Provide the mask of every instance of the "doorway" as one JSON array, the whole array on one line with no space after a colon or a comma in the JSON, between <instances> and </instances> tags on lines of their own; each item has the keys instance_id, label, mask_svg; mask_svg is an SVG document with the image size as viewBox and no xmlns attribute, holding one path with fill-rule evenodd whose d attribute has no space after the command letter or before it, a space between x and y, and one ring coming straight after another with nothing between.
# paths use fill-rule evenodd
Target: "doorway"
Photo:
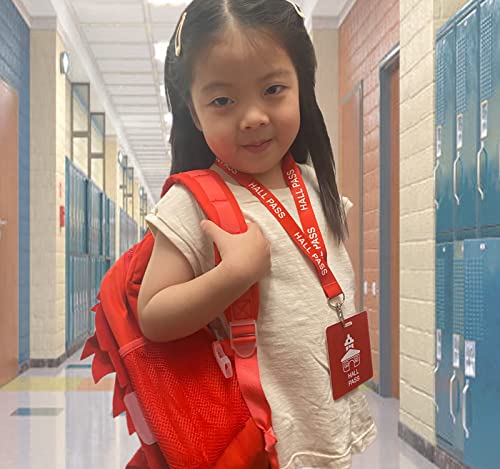
<instances>
[{"instance_id":1,"label":"doorway","mask_svg":"<svg viewBox=\"0 0 500 469\"><path fill-rule=\"evenodd\" d=\"M0 141L1 155L0 186L0 322L0 386L18 375L19 320L18 301L19 256L18 249L18 97L14 89L0 79Z\"/></svg>"},{"instance_id":2,"label":"doorway","mask_svg":"<svg viewBox=\"0 0 500 469\"><path fill-rule=\"evenodd\" d=\"M399 258L400 239L399 186L400 161L399 156L399 108L400 104L399 91L399 45L385 57L380 66L380 228L380 306L380 383L379 392L384 397L390 397L399 398L400 361L400 350L399 275L400 271Z\"/></svg>"}]
</instances>

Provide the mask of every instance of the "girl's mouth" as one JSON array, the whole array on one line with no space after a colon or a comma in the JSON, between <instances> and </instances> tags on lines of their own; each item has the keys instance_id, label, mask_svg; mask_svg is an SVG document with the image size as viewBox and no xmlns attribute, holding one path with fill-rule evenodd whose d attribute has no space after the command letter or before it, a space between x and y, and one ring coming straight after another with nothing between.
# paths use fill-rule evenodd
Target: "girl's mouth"
<instances>
[{"instance_id":1,"label":"girl's mouth","mask_svg":"<svg viewBox=\"0 0 500 469\"><path fill-rule=\"evenodd\" d=\"M269 147L272 142L272 138L268 140L262 141L255 144L248 145L244 145L243 148L253 153L257 153L261 152L265 150Z\"/></svg>"}]
</instances>

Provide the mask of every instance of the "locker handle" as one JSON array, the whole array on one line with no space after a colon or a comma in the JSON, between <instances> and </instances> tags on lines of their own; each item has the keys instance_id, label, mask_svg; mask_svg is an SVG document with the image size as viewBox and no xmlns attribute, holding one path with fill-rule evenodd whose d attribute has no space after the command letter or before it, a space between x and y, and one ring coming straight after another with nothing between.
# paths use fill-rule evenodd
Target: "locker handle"
<instances>
[{"instance_id":1,"label":"locker handle","mask_svg":"<svg viewBox=\"0 0 500 469\"><path fill-rule=\"evenodd\" d=\"M439 203L437 199L437 183L436 179L437 171L440 165L440 160L438 157L436 160L436 164L434 170L434 174L435 192L435 199L434 201L436 210L440 209L439 208Z\"/></svg>"},{"instance_id":2,"label":"locker handle","mask_svg":"<svg viewBox=\"0 0 500 469\"><path fill-rule=\"evenodd\" d=\"M453 382L455 381L456 377L456 371L454 371L449 383L449 412L452 419L454 425L456 422L456 417L453 411Z\"/></svg>"},{"instance_id":3,"label":"locker handle","mask_svg":"<svg viewBox=\"0 0 500 469\"><path fill-rule=\"evenodd\" d=\"M454 197L456 200L458 206L460 203L460 199L458 195L457 194L457 164L460 158L460 153L458 153L458 155L453 164L453 183Z\"/></svg>"},{"instance_id":4,"label":"locker handle","mask_svg":"<svg viewBox=\"0 0 500 469\"><path fill-rule=\"evenodd\" d=\"M481 197L481 200L484 200L485 197L484 192L481 187L481 155L484 153L487 158L487 154L485 148L484 141L481 141L481 146L477 154L477 189Z\"/></svg>"},{"instance_id":5,"label":"locker handle","mask_svg":"<svg viewBox=\"0 0 500 469\"><path fill-rule=\"evenodd\" d=\"M466 379L466 384L462 392L463 397L462 402L462 424L465 434L466 439L470 439L470 432L468 428L467 427L467 418L466 414L467 404L466 405L467 394L469 387L469 379Z\"/></svg>"},{"instance_id":6,"label":"locker handle","mask_svg":"<svg viewBox=\"0 0 500 469\"><path fill-rule=\"evenodd\" d=\"M440 366L440 361L437 361L437 363L433 371L435 375L438 373ZM439 407L435 396L434 399L434 405L436 409L436 412L440 413L439 412Z\"/></svg>"}]
</instances>

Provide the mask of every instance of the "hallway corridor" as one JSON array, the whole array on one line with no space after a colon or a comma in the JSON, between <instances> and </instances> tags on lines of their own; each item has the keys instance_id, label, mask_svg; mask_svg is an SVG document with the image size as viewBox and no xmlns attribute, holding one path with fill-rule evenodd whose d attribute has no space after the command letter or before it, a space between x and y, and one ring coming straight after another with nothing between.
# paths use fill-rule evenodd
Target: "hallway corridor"
<instances>
[{"instance_id":1,"label":"hallway corridor","mask_svg":"<svg viewBox=\"0 0 500 469\"><path fill-rule=\"evenodd\" d=\"M128 437L125 418L121 416L113 420L111 416L113 378L104 378L96 387L92 381L89 360L79 362L80 351L58 368L45 368L31 369L0 389L0 451L3 467L11 469L122 469L130 459L138 446L136 436ZM378 427L380 436L364 454L353 457L352 469L431 469L435 467L397 436L398 411L399 401L392 399L384 399L369 390L365 390Z\"/></svg>"}]
</instances>

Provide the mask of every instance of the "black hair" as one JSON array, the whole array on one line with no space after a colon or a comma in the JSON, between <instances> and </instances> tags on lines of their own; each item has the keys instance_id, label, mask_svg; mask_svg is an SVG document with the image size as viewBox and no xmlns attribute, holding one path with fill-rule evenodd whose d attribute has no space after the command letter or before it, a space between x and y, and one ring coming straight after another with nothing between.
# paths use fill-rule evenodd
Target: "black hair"
<instances>
[{"instance_id":1,"label":"black hair","mask_svg":"<svg viewBox=\"0 0 500 469\"><path fill-rule=\"evenodd\" d=\"M321 201L328 224L338 242L345 240L348 232L345 211L337 189L335 164L331 144L322 113L317 102L315 91L315 79L317 64L314 47L303 20L292 4L285 0L194 0L187 6L181 37L181 55L176 56L176 42L179 23L168 47L165 65L165 86L168 104L173 116L170 138L172 154L171 174L197 169L207 169L215 162L215 156L207 144L203 135L195 126L189 107L193 64L198 55L229 25L233 24L271 34L289 55L297 73L299 86L301 122L298 134L290 150L296 162L305 163L312 161L319 184Z\"/></svg>"}]
</instances>

